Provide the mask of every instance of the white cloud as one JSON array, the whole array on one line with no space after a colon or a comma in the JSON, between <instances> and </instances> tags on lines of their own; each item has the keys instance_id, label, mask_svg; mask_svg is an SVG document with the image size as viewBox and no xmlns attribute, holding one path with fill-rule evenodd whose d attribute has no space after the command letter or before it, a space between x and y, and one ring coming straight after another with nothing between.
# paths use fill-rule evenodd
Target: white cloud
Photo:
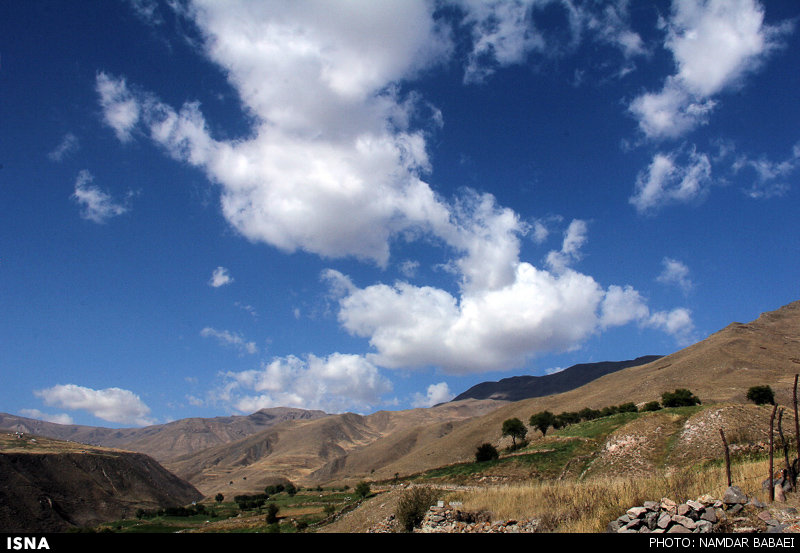
<instances>
[{"instance_id":1,"label":"white cloud","mask_svg":"<svg viewBox=\"0 0 800 553\"><path fill-rule=\"evenodd\" d=\"M762 157L756 159L746 156L739 156L733 166L734 173L738 173L748 169L755 173L756 178L754 182L744 190L749 197L756 199L778 197L785 195L790 188L788 177L800 167L800 142L794 146L790 156L783 160L775 162Z\"/></svg>"},{"instance_id":2,"label":"white cloud","mask_svg":"<svg viewBox=\"0 0 800 553\"><path fill-rule=\"evenodd\" d=\"M103 191L98 187L91 184L94 179L93 175L87 170L81 170L75 182L75 187L72 199L82 206L81 216L85 219L90 220L99 224L104 223L111 218L125 213L129 210L127 206L117 202L107 193Z\"/></svg>"},{"instance_id":3,"label":"white cloud","mask_svg":"<svg viewBox=\"0 0 800 553\"><path fill-rule=\"evenodd\" d=\"M249 413L266 407L287 406L309 409L319 409L328 412L340 412L356 409L368 409L380 403L382 395L391 392L392 384L381 375L375 366L361 356L336 353L326 357L308 356L304 359L294 356L277 358L257 370L225 373L226 382L216 395L216 400L232 405L238 412Z\"/></svg>"},{"instance_id":4,"label":"white cloud","mask_svg":"<svg viewBox=\"0 0 800 553\"><path fill-rule=\"evenodd\" d=\"M603 328L599 313L606 292L593 278L570 269L586 239L586 223L574 220L552 260L553 273L520 261L520 238L532 230L512 209L498 206L493 195L468 191L448 204L422 179L430 169L426 137L442 125L441 113L414 92L401 92L400 83L448 58L454 45L432 16L437 4L401 0L369 4L290 4L196 1L192 14L204 38L205 54L225 72L253 123L250 135L226 142L212 138L198 103L189 101L177 110L149 94L129 92L124 79L98 75L98 88L107 89L106 119L124 141L136 127L177 160L199 167L220 187L222 214L242 236L289 252L300 250L326 257L354 256L387 267L392 239L429 238L447 253L446 267L456 276L458 292L401 283L357 287L347 276L332 270L322 274L339 300L339 321L349 333L367 338L376 351L366 359L354 356L340 358L369 376L376 365L394 368L437 365L454 374L515 367L537 353L578 347L587 337ZM474 52L490 52L495 63L516 63L518 51L535 47L536 38L521 27L530 23L521 12L523 3L463 4L480 28ZM269 370L276 375L296 374L300 380L268 394L239 396L239 408L292 400L295 404L312 405L332 401L330 387L324 400L317 380L308 379L334 360L311 357L276 360ZM566 2L560 5L577 26L582 20ZM541 228L533 225L534 240L546 238ZM117 109L133 98L136 110ZM117 117L119 111L137 116Z\"/></svg>"},{"instance_id":5,"label":"white cloud","mask_svg":"<svg viewBox=\"0 0 800 553\"><path fill-rule=\"evenodd\" d=\"M100 103L103 109L104 120L115 132L119 140L125 142L131 139L131 131L138 121L140 113L139 103L130 92L124 79L113 79L103 72L98 72L96 79L96 89L100 97Z\"/></svg>"},{"instance_id":6,"label":"white cloud","mask_svg":"<svg viewBox=\"0 0 800 553\"><path fill-rule=\"evenodd\" d=\"M61 161L78 150L80 146L78 138L73 133L67 133L62 139L60 143L48 154L48 158L53 161L57 162Z\"/></svg>"},{"instance_id":7,"label":"white cloud","mask_svg":"<svg viewBox=\"0 0 800 553\"><path fill-rule=\"evenodd\" d=\"M662 261L664 268L662 272L657 278L657 281L668 284L674 284L680 287L684 292L688 292L694 286L689 275L689 269L682 261L666 257Z\"/></svg>"},{"instance_id":8,"label":"white cloud","mask_svg":"<svg viewBox=\"0 0 800 553\"><path fill-rule=\"evenodd\" d=\"M438 404L448 402L456 396L450 390L448 385L445 381L439 383L429 385L425 394L415 393L412 402L412 406L416 408L420 407L423 408L431 407Z\"/></svg>"},{"instance_id":9,"label":"white cloud","mask_svg":"<svg viewBox=\"0 0 800 553\"><path fill-rule=\"evenodd\" d=\"M22 409L20 412L23 416L54 423L68 425L73 424L74 421L70 415L64 413L58 414L52 414L44 413L37 409Z\"/></svg>"},{"instance_id":10,"label":"white cloud","mask_svg":"<svg viewBox=\"0 0 800 553\"><path fill-rule=\"evenodd\" d=\"M648 326L665 332L675 337L680 344L685 345L691 343L692 334L694 327L691 316L691 312L685 308L677 308L670 311L660 311L652 314L648 320L644 322L644 326Z\"/></svg>"},{"instance_id":11,"label":"white cloud","mask_svg":"<svg viewBox=\"0 0 800 553\"><path fill-rule=\"evenodd\" d=\"M587 240L587 232L588 228L585 221L576 219L571 222L568 228L565 232L561 250L557 251L553 250L547 255L546 262L549 267L556 273L562 273L573 262L579 260L581 256L580 251Z\"/></svg>"},{"instance_id":12,"label":"white cloud","mask_svg":"<svg viewBox=\"0 0 800 553\"><path fill-rule=\"evenodd\" d=\"M643 171L638 175L634 194L629 200L640 213L652 212L672 203L685 203L701 199L706 194L711 183L711 164L707 155L692 151L685 155L678 151L668 153L657 153L646 171ZM685 163L680 166L677 156L686 157Z\"/></svg>"},{"instance_id":13,"label":"white cloud","mask_svg":"<svg viewBox=\"0 0 800 553\"><path fill-rule=\"evenodd\" d=\"M149 418L150 408L136 395L130 391L114 387L101 390L97 390L72 384L57 385L47 389L35 391L35 395L42 398L46 404L74 410L84 410L101 419L111 422L143 426L155 423Z\"/></svg>"},{"instance_id":14,"label":"white cloud","mask_svg":"<svg viewBox=\"0 0 800 553\"><path fill-rule=\"evenodd\" d=\"M668 311L659 311L651 313L640 293L631 287L610 286L608 291L603 301L601 323L603 327L624 325L635 321L640 327L655 329L666 333L674 337L679 344L684 345L689 343L694 327L690 311L685 308L678 308Z\"/></svg>"},{"instance_id":15,"label":"white cloud","mask_svg":"<svg viewBox=\"0 0 800 553\"><path fill-rule=\"evenodd\" d=\"M484 81L499 68L525 63L532 53L554 58L566 50L574 50L587 34L598 42L611 45L620 50L626 60L648 53L641 37L631 29L628 20L628 0L623 0L602 4L595 2L579 2L567 0L457 0L452 3L460 8L464 15L462 24L470 28L472 37L472 48L467 57L464 78L465 83L479 83ZM568 38L552 36L547 33L546 25L537 28L536 21L546 8L561 10L568 23Z\"/></svg>"},{"instance_id":16,"label":"white cloud","mask_svg":"<svg viewBox=\"0 0 800 553\"><path fill-rule=\"evenodd\" d=\"M232 346L239 350L241 353L254 354L258 353L258 349L255 343L251 341L246 341L241 335L225 330L219 330L209 327L204 327L200 333L202 337L212 337L218 340L218 342L224 345Z\"/></svg>"},{"instance_id":17,"label":"white cloud","mask_svg":"<svg viewBox=\"0 0 800 553\"><path fill-rule=\"evenodd\" d=\"M230 275L228 269L224 267L219 266L214 270L210 279L208 283L211 286L216 288L227 285L233 282L234 280Z\"/></svg>"},{"instance_id":18,"label":"white cloud","mask_svg":"<svg viewBox=\"0 0 800 553\"><path fill-rule=\"evenodd\" d=\"M678 71L667 78L661 92L642 94L630 104L631 111L639 121L641 130L650 138L675 138L706 122L709 114L716 104L712 97L739 83L744 76L757 68L777 45L777 40L787 27L772 27L765 25L763 8L754 0L675 0L673 4L671 16L664 24L666 31L665 47L671 51Z\"/></svg>"}]
</instances>

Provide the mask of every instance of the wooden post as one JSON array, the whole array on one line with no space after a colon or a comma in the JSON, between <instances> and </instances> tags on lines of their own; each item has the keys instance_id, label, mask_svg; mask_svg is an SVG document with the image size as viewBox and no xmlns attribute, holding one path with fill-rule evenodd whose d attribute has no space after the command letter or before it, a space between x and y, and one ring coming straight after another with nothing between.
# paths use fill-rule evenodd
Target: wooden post
<instances>
[{"instance_id":1,"label":"wooden post","mask_svg":"<svg viewBox=\"0 0 800 553\"><path fill-rule=\"evenodd\" d=\"M773 480L774 466L774 421L778 405L775 403L770 419L769 451L769 498L770 502L774 502L775 497L775 493Z\"/></svg>"},{"instance_id":2,"label":"wooden post","mask_svg":"<svg viewBox=\"0 0 800 553\"><path fill-rule=\"evenodd\" d=\"M799 374L795 375L793 394L794 418L795 425L796 443L798 454L798 459L800 459L800 422L798 418L798 396L797 398L798 380Z\"/></svg>"},{"instance_id":3,"label":"wooden post","mask_svg":"<svg viewBox=\"0 0 800 553\"><path fill-rule=\"evenodd\" d=\"M728 487L731 487L732 485L731 471L730 462L729 448L722 427L719 430L722 440L724 448L725 460L726 469L727 483Z\"/></svg>"}]
</instances>

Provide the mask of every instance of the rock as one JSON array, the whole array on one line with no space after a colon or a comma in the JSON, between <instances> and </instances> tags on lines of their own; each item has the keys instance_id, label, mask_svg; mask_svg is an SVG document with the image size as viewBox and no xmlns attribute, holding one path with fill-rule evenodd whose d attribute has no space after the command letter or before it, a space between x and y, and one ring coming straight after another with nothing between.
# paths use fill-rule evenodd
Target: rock
<instances>
[{"instance_id":1,"label":"rock","mask_svg":"<svg viewBox=\"0 0 800 553\"><path fill-rule=\"evenodd\" d=\"M726 490L722 499L724 503L729 505L738 504L746 504L749 498L746 496L738 486L731 486Z\"/></svg>"},{"instance_id":2,"label":"rock","mask_svg":"<svg viewBox=\"0 0 800 553\"><path fill-rule=\"evenodd\" d=\"M680 515L672 515L672 521L690 530L695 529L696 525L695 521L688 517Z\"/></svg>"},{"instance_id":3,"label":"rock","mask_svg":"<svg viewBox=\"0 0 800 553\"><path fill-rule=\"evenodd\" d=\"M679 524L675 524L665 533L692 533L692 530L689 529Z\"/></svg>"},{"instance_id":4,"label":"rock","mask_svg":"<svg viewBox=\"0 0 800 553\"><path fill-rule=\"evenodd\" d=\"M700 518L701 520L710 522L712 524L717 522L718 520L715 510L711 509L705 509Z\"/></svg>"},{"instance_id":5,"label":"rock","mask_svg":"<svg viewBox=\"0 0 800 553\"><path fill-rule=\"evenodd\" d=\"M658 511L660 508L660 503L656 501L646 501L643 503L643 507L650 511Z\"/></svg>"},{"instance_id":6,"label":"rock","mask_svg":"<svg viewBox=\"0 0 800 553\"><path fill-rule=\"evenodd\" d=\"M671 515L668 513L662 513L657 522L657 526L662 529L667 529L670 525L672 521Z\"/></svg>"},{"instance_id":7,"label":"rock","mask_svg":"<svg viewBox=\"0 0 800 553\"><path fill-rule=\"evenodd\" d=\"M642 517L646 514L647 510L645 507L633 507L626 512L627 515L631 517L631 519L637 519Z\"/></svg>"},{"instance_id":8,"label":"rock","mask_svg":"<svg viewBox=\"0 0 800 553\"><path fill-rule=\"evenodd\" d=\"M713 530L713 525L710 521L701 520L696 522L695 531L699 533L711 533Z\"/></svg>"}]
</instances>

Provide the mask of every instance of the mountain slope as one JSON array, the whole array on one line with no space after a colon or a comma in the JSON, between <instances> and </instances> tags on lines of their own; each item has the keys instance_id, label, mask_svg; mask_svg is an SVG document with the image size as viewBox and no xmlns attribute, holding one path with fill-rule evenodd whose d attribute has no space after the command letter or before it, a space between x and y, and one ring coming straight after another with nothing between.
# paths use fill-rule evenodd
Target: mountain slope
<instances>
[{"instance_id":1,"label":"mountain slope","mask_svg":"<svg viewBox=\"0 0 800 553\"><path fill-rule=\"evenodd\" d=\"M480 383L472 387L455 397L452 401L458 401L466 399L494 399L510 401L519 401L524 399L562 393L581 386L597 378L616 371L633 366L641 365L660 359L660 355L650 355L631 360L615 362L604 362L577 364L556 373L542 376L518 376L502 379L498 381Z\"/></svg>"},{"instance_id":2,"label":"mountain slope","mask_svg":"<svg viewBox=\"0 0 800 553\"><path fill-rule=\"evenodd\" d=\"M183 505L202 498L200 492L190 484L170 473L149 456L105 448L97 448L40 437L27 436L20 438L13 434L4 433L0 438L0 527L6 532L60 532L72 527L81 527L132 516L138 508L149 509Z\"/></svg>"},{"instance_id":3,"label":"mountain slope","mask_svg":"<svg viewBox=\"0 0 800 553\"><path fill-rule=\"evenodd\" d=\"M473 460L476 447L485 441L504 446L511 442L501 436L501 427L505 419L517 417L526 422L532 414L546 409L552 412L577 411L585 407L598 408L630 402L641 403L660 399L663 392L687 387L706 404L721 402L746 403L746 392L750 386L768 384L775 391L776 401L784 405L790 404L794 377L800 370L800 302L794 302L775 311L763 314L749 324L733 323L702 341L650 363L621 370L601 377L579 388L559 394L509 403L483 416L456 423L451 431L437 439L422 440L412 448L398 448L395 459L379 467L374 464L366 471L370 459L382 459L386 441L381 441L350 453L338 462L339 470L331 466L325 470L324 477L329 480L353 480L369 476L376 479L415 473L439 466ZM435 426L430 426L432 434L438 432Z\"/></svg>"},{"instance_id":4,"label":"mountain slope","mask_svg":"<svg viewBox=\"0 0 800 553\"><path fill-rule=\"evenodd\" d=\"M261 410L246 416L236 416L182 419L165 424L136 428L112 429L108 428L57 424L0 413L0 428L47 436L52 438L108 447L122 448L146 454L161 462L215 446L238 440L286 421L295 420L311 420L327 416L325 412L280 407Z\"/></svg>"},{"instance_id":5,"label":"mountain slope","mask_svg":"<svg viewBox=\"0 0 800 553\"><path fill-rule=\"evenodd\" d=\"M350 453L366 448L375 443L411 432L420 432L427 440L432 436L430 429L456 423L489 412L505 403L491 400L468 400L463 402L442 404L431 408L400 411L380 411L367 416L350 413L329 416L322 419L286 422L238 441L213 447L166 462L165 466L173 472L191 482L207 495L255 492L283 476L304 485L319 481L310 476L330 463L335 464ZM392 462L399 452L395 451L385 456L384 464Z\"/></svg>"}]
</instances>

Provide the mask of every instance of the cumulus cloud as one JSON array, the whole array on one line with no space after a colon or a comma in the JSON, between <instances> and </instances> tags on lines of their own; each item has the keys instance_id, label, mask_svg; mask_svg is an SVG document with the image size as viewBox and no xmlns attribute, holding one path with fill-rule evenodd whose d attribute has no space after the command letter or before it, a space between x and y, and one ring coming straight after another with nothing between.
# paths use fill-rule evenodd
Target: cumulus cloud
<instances>
[{"instance_id":1,"label":"cumulus cloud","mask_svg":"<svg viewBox=\"0 0 800 553\"><path fill-rule=\"evenodd\" d=\"M212 275L208 283L212 287L216 288L227 285L233 282L234 280L230 275L228 269L219 265L212 273Z\"/></svg>"},{"instance_id":2,"label":"cumulus cloud","mask_svg":"<svg viewBox=\"0 0 800 553\"><path fill-rule=\"evenodd\" d=\"M129 210L127 206L114 200L111 196L92 183L94 179L93 175L87 170L81 170L76 179L74 191L71 197L75 201L82 206L81 215L84 219L90 220L99 224L105 223L110 218L126 213Z\"/></svg>"},{"instance_id":3,"label":"cumulus cloud","mask_svg":"<svg viewBox=\"0 0 800 553\"><path fill-rule=\"evenodd\" d=\"M97 390L72 384L57 385L47 389L35 391L35 395L43 399L46 404L68 409L86 411L99 418L110 422L143 426L155 424L149 417L150 409L138 396L131 391L114 387L101 390Z\"/></svg>"},{"instance_id":4,"label":"cumulus cloud","mask_svg":"<svg viewBox=\"0 0 800 553\"><path fill-rule=\"evenodd\" d=\"M57 414L51 414L45 413L37 409L22 409L20 412L23 416L54 423L68 425L74 422L71 416L65 413Z\"/></svg>"},{"instance_id":5,"label":"cumulus cloud","mask_svg":"<svg viewBox=\"0 0 800 553\"><path fill-rule=\"evenodd\" d=\"M638 174L634 193L628 201L641 213L652 213L669 204L692 202L703 198L711 185L711 163L707 155L699 153L693 150L687 154L677 150L669 153L657 153L648 168Z\"/></svg>"},{"instance_id":6,"label":"cumulus cloud","mask_svg":"<svg viewBox=\"0 0 800 553\"><path fill-rule=\"evenodd\" d=\"M689 269L682 261L666 257L662 261L664 268L657 278L659 282L676 285L681 288L684 292L688 292L694 286L689 275Z\"/></svg>"},{"instance_id":7,"label":"cumulus cloud","mask_svg":"<svg viewBox=\"0 0 800 553\"><path fill-rule=\"evenodd\" d=\"M333 389L341 389L347 402L372 405L387 386L375 367L400 368L438 366L453 374L518 367L536 353L576 348L590 335L627 317L602 314L603 301L609 293L591 277L572 270L587 236L585 221L572 221L560 249L551 255L547 271L520 260L520 238L533 231L533 240L545 240L547 228L529 224L511 209L498 205L493 195L467 191L450 201L440 198L424 179L431 168L427 150L428 137L442 125L441 112L415 93L399 85L450 57L454 49L447 31L434 17L435 3L396 1L369 4L202 2L194 2L189 13L202 33L205 54L225 72L252 123L251 133L233 141L214 138L197 102L188 101L178 108L165 104L153 94L131 91L124 78L98 74L97 82L106 121L120 137L147 136L173 158L199 168L220 187L222 215L242 236L289 252L300 250L329 258L351 256L387 267L392 240L426 238L446 252L445 266L455 278L455 291L400 282L359 287L341 272L330 270L323 274L338 301L338 321L350 334L368 339L375 351L367 356L283 357L255 372L229 374L231 399L241 411L279 403L336 406ZM537 48L527 14L527 2L462 2L460 8L475 29L474 70L517 61L521 52ZM587 24L571 3L561 3L577 32ZM356 384L344 374L361 374L365 397L357 395ZM633 37L627 37L630 56L638 50Z\"/></svg>"},{"instance_id":8,"label":"cumulus cloud","mask_svg":"<svg viewBox=\"0 0 800 553\"><path fill-rule=\"evenodd\" d=\"M276 358L259 369L239 372L228 372L224 374L225 384L216 392L215 399L226 403L243 413L250 413L263 408L282 406L288 406L309 409L318 409L328 412L342 412L355 409L369 409L381 403L381 396L392 391L392 384L381 375L374 365L361 356L336 353L326 357L309 355L304 358L293 356Z\"/></svg>"},{"instance_id":9,"label":"cumulus cloud","mask_svg":"<svg viewBox=\"0 0 800 553\"><path fill-rule=\"evenodd\" d=\"M424 395L420 393L415 393L412 402L412 407L423 408L432 407L432 406L452 400L456 396L450 390L448 385L445 381L439 383L429 385Z\"/></svg>"},{"instance_id":10,"label":"cumulus cloud","mask_svg":"<svg viewBox=\"0 0 800 553\"><path fill-rule=\"evenodd\" d=\"M617 326L635 322L639 327L655 329L671 335L681 345L688 344L694 330L694 326L690 311L685 308L678 308L668 311L651 312L644 299L639 292L629 286L621 287L615 285L610 287L603 300L602 309L601 324L604 328L610 326Z\"/></svg>"},{"instance_id":11,"label":"cumulus cloud","mask_svg":"<svg viewBox=\"0 0 800 553\"><path fill-rule=\"evenodd\" d=\"M210 327L206 327L201 330L200 335L203 337L211 337L217 339L218 342L224 345L231 346L243 353L252 354L258 353L258 349L255 343L251 341L246 341L240 334L225 330L218 330Z\"/></svg>"},{"instance_id":12,"label":"cumulus cloud","mask_svg":"<svg viewBox=\"0 0 800 553\"><path fill-rule=\"evenodd\" d=\"M706 122L716 103L713 97L723 91L738 84L744 76L758 68L769 53L777 47L778 41L786 26L772 27L764 24L764 8L755 0L675 0L669 19L663 23L666 32L665 47L672 52L677 71L666 79L661 91L642 95L633 100L629 109L638 120L641 129L648 138L675 138Z\"/></svg>"}]
</instances>

